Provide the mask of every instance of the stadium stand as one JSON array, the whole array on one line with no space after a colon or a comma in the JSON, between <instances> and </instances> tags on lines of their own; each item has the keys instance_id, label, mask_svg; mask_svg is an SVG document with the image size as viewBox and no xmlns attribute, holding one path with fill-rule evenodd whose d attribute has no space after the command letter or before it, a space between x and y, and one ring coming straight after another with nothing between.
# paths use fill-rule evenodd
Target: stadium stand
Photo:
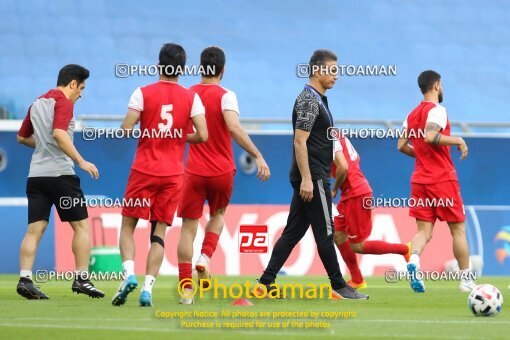
<instances>
[{"instance_id":1,"label":"stadium stand","mask_svg":"<svg viewBox=\"0 0 510 340\"><path fill-rule=\"evenodd\" d=\"M101 115L124 114L130 93L139 85L152 82L154 78L135 76L123 79L114 77L115 64L151 64L157 60L157 52L163 42L173 41L181 44L188 50L188 65L197 65L200 50L212 43L224 47L227 53L227 70L224 85L237 91L243 117L264 118L288 118L295 98L304 81L296 76L296 64L307 62L312 51L318 48L330 48L337 53L341 64L364 65L397 65L397 76L367 77L342 77L330 95L330 104L337 119L349 118L402 120L420 98L415 77L425 68L432 68L442 73L444 79L445 101L453 121L481 121L507 121L506 91L510 84L506 58L510 52L510 3L503 1L487 3L480 0L459 2L429 1L426 6L416 1L391 1L375 4L367 0L345 3L331 0L322 8L310 8L314 4L308 1L240 1L233 3L220 3L200 0L192 7L175 9L171 1L155 6L153 2L121 1L25 1L5 0L0 2L0 76L2 83L0 90L0 105L10 118L22 118L31 102L55 83L55 75L61 66L68 63L79 63L90 69L91 73L83 99L76 107L76 115L95 114ZM185 85L196 83L199 78L189 76L182 79ZM317 30L315 24L320 22L321 29Z\"/></svg>"}]
</instances>

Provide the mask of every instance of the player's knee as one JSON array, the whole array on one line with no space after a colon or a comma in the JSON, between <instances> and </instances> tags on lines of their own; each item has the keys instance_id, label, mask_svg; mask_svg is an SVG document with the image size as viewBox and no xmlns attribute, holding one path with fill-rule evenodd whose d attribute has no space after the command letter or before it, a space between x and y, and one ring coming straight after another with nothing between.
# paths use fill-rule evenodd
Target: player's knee
<instances>
[{"instance_id":1,"label":"player's knee","mask_svg":"<svg viewBox=\"0 0 510 340\"><path fill-rule=\"evenodd\" d=\"M466 235L465 230L450 230L452 237L452 238L457 239L466 239Z\"/></svg>"},{"instance_id":2,"label":"player's knee","mask_svg":"<svg viewBox=\"0 0 510 340\"><path fill-rule=\"evenodd\" d=\"M164 240L160 237L155 235L151 235L150 238L151 245L153 244L151 243L156 243L160 245L164 248Z\"/></svg>"},{"instance_id":3,"label":"player's knee","mask_svg":"<svg viewBox=\"0 0 510 340\"><path fill-rule=\"evenodd\" d=\"M363 253L363 247L362 243L350 243L350 246L353 251L353 252L358 253Z\"/></svg>"},{"instance_id":4,"label":"player's knee","mask_svg":"<svg viewBox=\"0 0 510 340\"><path fill-rule=\"evenodd\" d=\"M153 243L156 243L160 245L164 248L164 239L161 237L153 233L151 233L150 237L151 247Z\"/></svg>"},{"instance_id":5,"label":"player's knee","mask_svg":"<svg viewBox=\"0 0 510 340\"><path fill-rule=\"evenodd\" d=\"M139 219L137 218L132 217L128 216L122 216L121 229L121 233L124 232L129 232L133 233L135 229Z\"/></svg>"},{"instance_id":6,"label":"player's knee","mask_svg":"<svg viewBox=\"0 0 510 340\"><path fill-rule=\"evenodd\" d=\"M431 241L432 237L432 233L431 231L427 231L426 233L425 231L425 238L427 243Z\"/></svg>"},{"instance_id":7,"label":"player's knee","mask_svg":"<svg viewBox=\"0 0 510 340\"><path fill-rule=\"evenodd\" d=\"M77 232L89 232L89 224L87 219L83 219L85 220L75 221L73 221L69 222L69 223L74 231Z\"/></svg>"},{"instance_id":8,"label":"player's knee","mask_svg":"<svg viewBox=\"0 0 510 340\"><path fill-rule=\"evenodd\" d=\"M423 239L424 239L426 243L430 242L430 241L432 238L432 231L426 230L422 230L418 233L421 234Z\"/></svg>"},{"instance_id":9,"label":"player's knee","mask_svg":"<svg viewBox=\"0 0 510 340\"><path fill-rule=\"evenodd\" d=\"M29 225L27 229L26 234L28 234L32 236L43 236L41 235L45 232L47 225L47 223L44 223L46 224L35 222L37 223L29 224Z\"/></svg>"},{"instance_id":10,"label":"player's knee","mask_svg":"<svg viewBox=\"0 0 510 340\"><path fill-rule=\"evenodd\" d=\"M184 218L182 219L181 234L190 234L194 235L196 233L198 226L198 219Z\"/></svg>"},{"instance_id":11,"label":"player's knee","mask_svg":"<svg viewBox=\"0 0 510 340\"><path fill-rule=\"evenodd\" d=\"M464 229L458 228L457 229L451 230L451 234L452 236L461 237L466 235L464 234L466 234Z\"/></svg>"},{"instance_id":12,"label":"player's knee","mask_svg":"<svg viewBox=\"0 0 510 340\"><path fill-rule=\"evenodd\" d=\"M341 232L335 232L334 235L334 242L338 245L344 243L346 241L346 237L345 233Z\"/></svg>"},{"instance_id":13,"label":"player's knee","mask_svg":"<svg viewBox=\"0 0 510 340\"><path fill-rule=\"evenodd\" d=\"M164 230L162 233L161 228L157 228L158 226L158 222L152 221L151 224L151 228L150 239L151 245L154 243L156 243L160 245L164 248L164 239L163 241L164 234ZM162 235L157 235L160 234Z\"/></svg>"},{"instance_id":14,"label":"player's knee","mask_svg":"<svg viewBox=\"0 0 510 340\"><path fill-rule=\"evenodd\" d=\"M454 236L461 236L465 235L465 227L463 223L451 223L449 224L451 235Z\"/></svg>"},{"instance_id":15,"label":"player's knee","mask_svg":"<svg viewBox=\"0 0 510 340\"><path fill-rule=\"evenodd\" d=\"M187 244L191 244L194 242L196 235L196 231L191 228L187 228L189 229L181 229L179 241L180 242Z\"/></svg>"}]
</instances>

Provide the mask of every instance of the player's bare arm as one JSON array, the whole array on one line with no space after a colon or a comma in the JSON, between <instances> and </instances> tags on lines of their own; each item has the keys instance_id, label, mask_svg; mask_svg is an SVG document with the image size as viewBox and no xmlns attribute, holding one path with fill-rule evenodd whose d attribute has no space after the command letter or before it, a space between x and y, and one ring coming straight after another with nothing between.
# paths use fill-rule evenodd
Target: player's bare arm
<instances>
[{"instance_id":1,"label":"player's bare arm","mask_svg":"<svg viewBox=\"0 0 510 340\"><path fill-rule=\"evenodd\" d=\"M468 147L463 138L454 136L446 136L441 133L441 127L437 124L432 122L428 122L425 127L425 142L429 143L429 144L445 146L456 145L458 150L461 151L461 155L460 160L466 159L468 154Z\"/></svg>"},{"instance_id":2,"label":"player's bare arm","mask_svg":"<svg viewBox=\"0 0 510 340\"><path fill-rule=\"evenodd\" d=\"M60 129L53 129L53 137L57 143L60 149L76 163L83 170L89 173L91 177L96 179L99 178L99 174L98 170L94 164L87 161L81 156L75 147L68 134L67 131Z\"/></svg>"},{"instance_id":3,"label":"player's bare arm","mask_svg":"<svg viewBox=\"0 0 510 340\"><path fill-rule=\"evenodd\" d=\"M192 122L195 129L195 133L187 134L186 139L187 143L195 144L199 143L206 142L208 138L208 133L206 119L204 114L200 114L192 117Z\"/></svg>"},{"instance_id":4,"label":"player's bare arm","mask_svg":"<svg viewBox=\"0 0 510 340\"><path fill-rule=\"evenodd\" d=\"M337 197L338 190L345 180L347 176L348 166L347 160L346 160L344 155L343 152L336 152L335 155L334 161L336 168L335 177L335 181L332 188L331 193L333 198Z\"/></svg>"},{"instance_id":5,"label":"player's bare arm","mask_svg":"<svg viewBox=\"0 0 510 340\"><path fill-rule=\"evenodd\" d=\"M296 129L294 143L296 160L302 179L300 190L300 197L306 202L310 202L313 197L313 184L312 180L309 166L308 161L308 152L306 143L310 135L310 132L298 129Z\"/></svg>"},{"instance_id":6,"label":"player's bare arm","mask_svg":"<svg viewBox=\"0 0 510 340\"><path fill-rule=\"evenodd\" d=\"M234 111L230 110L225 110L223 113L224 119L233 139L235 140L237 144L252 156L255 160L258 169L257 173L257 177L263 182L269 179L270 175L270 170L262 155L253 142L249 136L242 127L239 121L238 113Z\"/></svg>"},{"instance_id":7,"label":"player's bare arm","mask_svg":"<svg viewBox=\"0 0 510 340\"><path fill-rule=\"evenodd\" d=\"M414 148L409 143L409 139L407 136L407 130L404 130L403 137L399 138L397 145L397 149L404 154L414 158L416 157L415 155Z\"/></svg>"},{"instance_id":8,"label":"player's bare arm","mask_svg":"<svg viewBox=\"0 0 510 340\"><path fill-rule=\"evenodd\" d=\"M140 117L140 113L134 110L128 110L124 119L121 125L121 129L125 130L127 136L130 136L131 131L134 129L135 125L139 123Z\"/></svg>"},{"instance_id":9,"label":"player's bare arm","mask_svg":"<svg viewBox=\"0 0 510 340\"><path fill-rule=\"evenodd\" d=\"M35 139L33 135L27 138L17 135L17 142L31 148L35 148L36 146L36 144Z\"/></svg>"}]
</instances>

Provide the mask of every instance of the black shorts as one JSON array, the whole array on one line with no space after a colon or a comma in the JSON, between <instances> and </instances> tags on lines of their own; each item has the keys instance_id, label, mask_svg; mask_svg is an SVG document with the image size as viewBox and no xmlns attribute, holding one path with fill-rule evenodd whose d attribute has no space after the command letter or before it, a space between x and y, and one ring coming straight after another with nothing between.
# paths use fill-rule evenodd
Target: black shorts
<instances>
[{"instance_id":1,"label":"black shorts","mask_svg":"<svg viewBox=\"0 0 510 340\"><path fill-rule=\"evenodd\" d=\"M56 177L29 177L27 180L26 192L28 200L28 224L43 220L49 221L49 218L52 206L55 205L61 221L79 221L88 218L87 208L84 200L84 196L80 184L80 180L78 176L74 175L64 175Z\"/></svg>"}]
</instances>

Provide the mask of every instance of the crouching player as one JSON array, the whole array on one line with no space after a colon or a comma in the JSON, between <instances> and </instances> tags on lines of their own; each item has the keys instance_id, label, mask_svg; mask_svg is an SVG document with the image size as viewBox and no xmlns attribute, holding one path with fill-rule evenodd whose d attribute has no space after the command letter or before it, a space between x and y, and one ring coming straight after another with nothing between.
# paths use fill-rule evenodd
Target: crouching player
<instances>
[{"instance_id":1,"label":"crouching player","mask_svg":"<svg viewBox=\"0 0 510 340\"><path fill-rule=\"evenodd\" d=\"M348 139L341 135L334 143L334 150L335 156L332 170L335 180L332 191L332 198L336 197L339 187L341 191L341 197L337 207L339 214L334 217L334 225L335 229L334 240L351 274L351 280L347 282L353 288L362 289L367 287L358 265L355 253L368 254L399 254L404 256L405 260L409 262L410 250L410 244L394 244L376 240L372 241L366 241L372 230L372 219L370 207L365 207L363 203L372 198L372 190L367 180L360 169L360 157Z\"/></svg>"}]
</instances>

